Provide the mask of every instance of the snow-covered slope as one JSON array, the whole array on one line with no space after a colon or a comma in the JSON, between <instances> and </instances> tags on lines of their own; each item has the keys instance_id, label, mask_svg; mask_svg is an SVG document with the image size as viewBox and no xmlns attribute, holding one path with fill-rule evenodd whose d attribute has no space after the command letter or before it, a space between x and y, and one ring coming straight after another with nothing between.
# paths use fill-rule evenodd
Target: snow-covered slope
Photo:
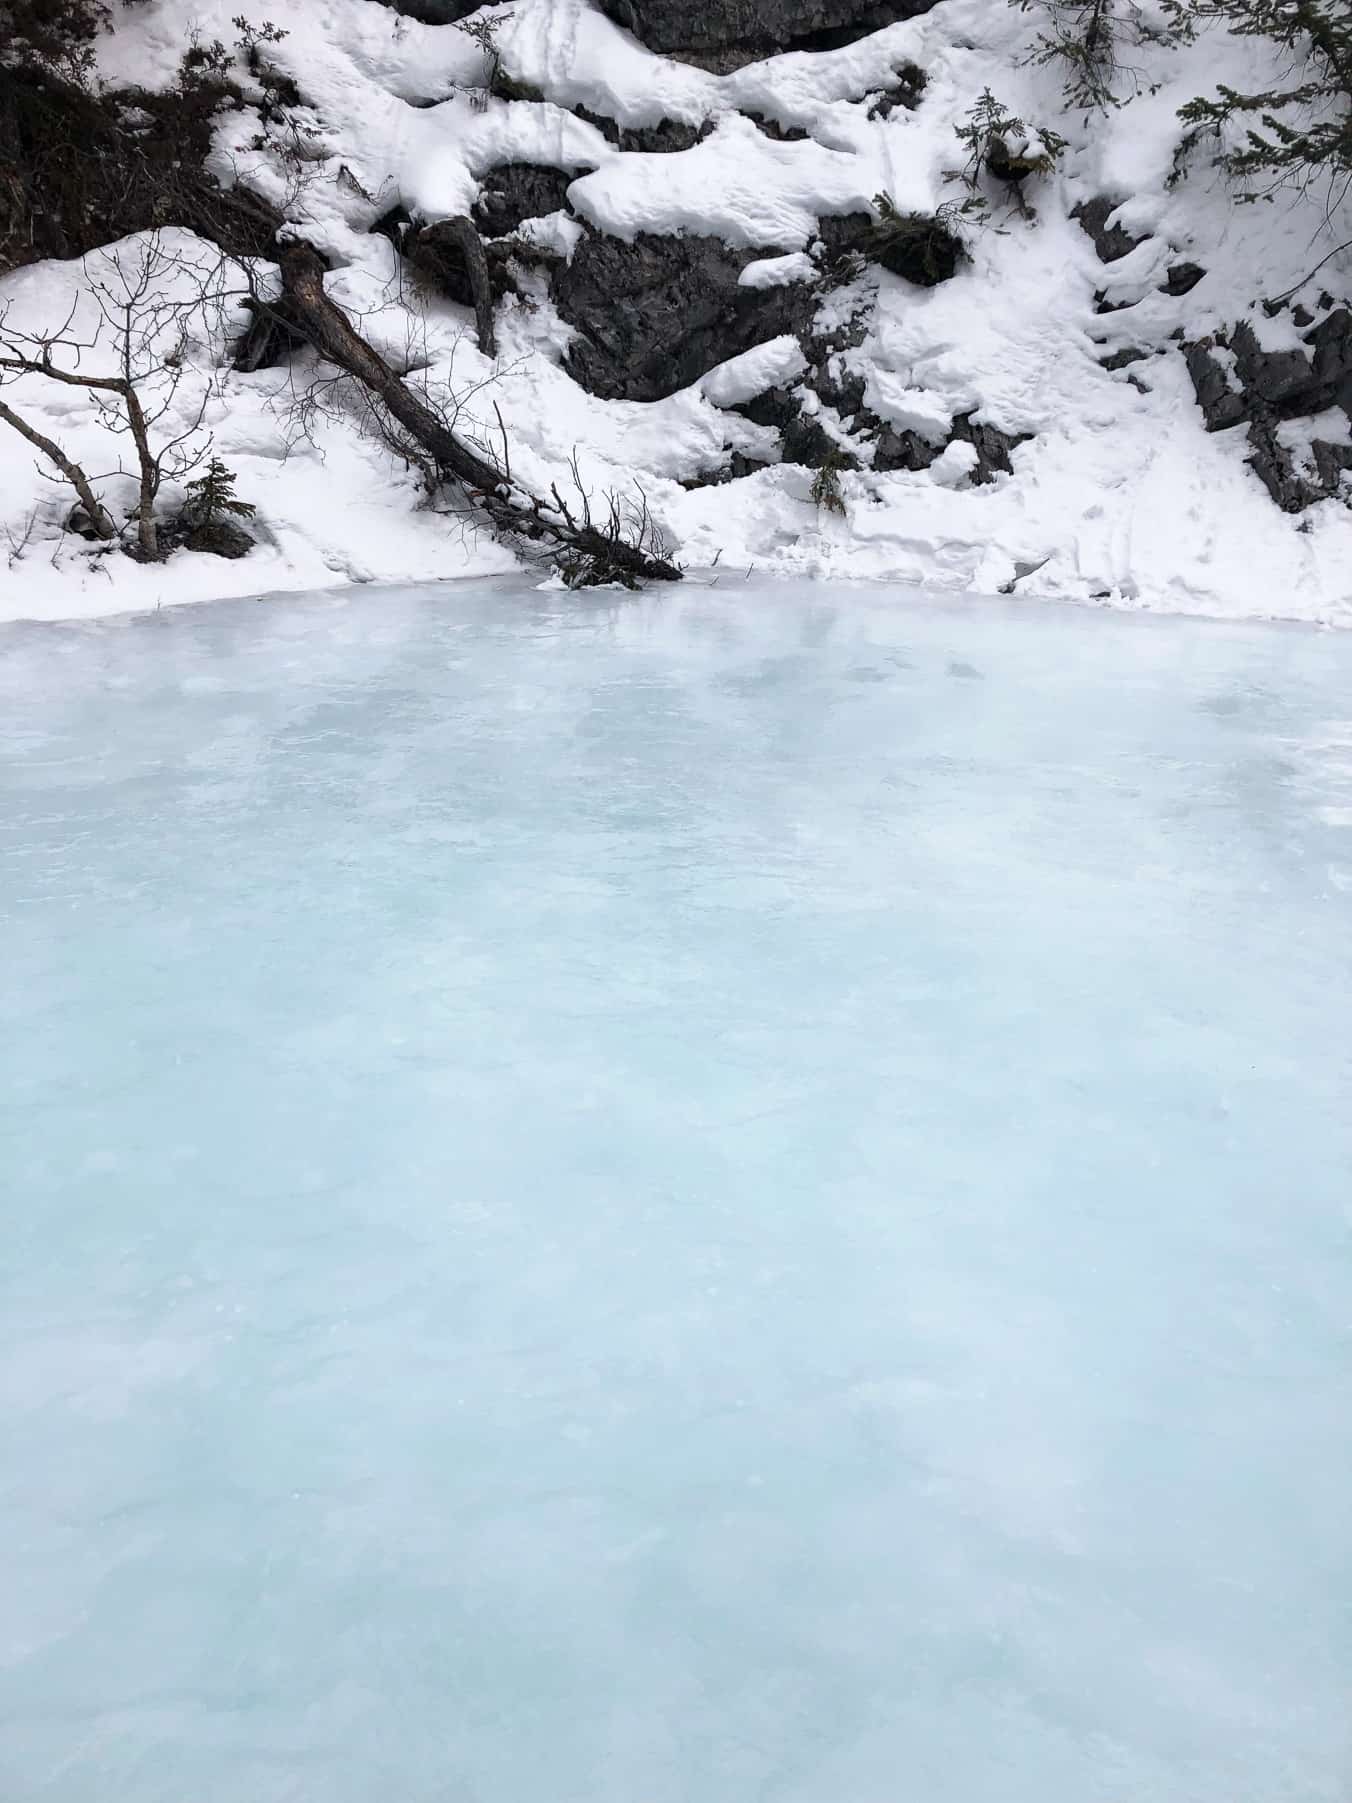
<instances>
[{"instance_id":1,"label":"snow-covered slope","mask_svg":"<svg viewBox=\"0 0 1352 1803\"><path fill-rule=\"evenodd\" d=\"M1285 209L1240 207L1204 159L1170 188L1179 103L1222 80L1262 78L1262 47L1209 30L1190 48L1142 52L1139 98L1109 115L1066 116L1057 73L1027 62L1035 20L993 0L954 0L836 50L790 52L722 75L651 53L585 0L513 0L488 12L517 100L484 95L485 52L456 26L425 26L364 0L142 0L100 46L100 75L110 83L170 84L189 39L236 41L235 16L286 27L269 55L303 94L303 179L254 143L259 121L251 110L224 114L212 162L221 181L248 183L283 207L334 264L328 291L394 360L436 391L455 390L488 435L505 425L514 472L545 490L574 459L592 490L641 488L686 567L890 578L1209 614L1266 615L1352 624L1352 517L1339 499L1283 515L1249 469L1243 431L1208 432L1179 348L1247 317L1266 347L1294 343L1289 314L1270 319L1254 303L1293 285L1334 245L1318 196ZM752 263L740 282L768 288L817 276L809 256L821 219L862 212L883 192L903 210L930 213L959 192L946 176L962 158L954 130L985 87L1025 118L1055 125L1071 142L1058 170L1032 194L1036 218L1002 217L968 231L970 260L953 279L925 289L884 271L823 301L863 325L838 367L859 382L874 421L943 440L963 415L1017 439L1008 472L974 483L974 453L957 441L927 469L845 470L842 515L813 504L813 469L778 460L776 433L730 408L798 378L803 352L792 334L775 335L659 400L601 399L583 389L564 366L571 336L537 272L499 305L497 360L480 356L470 311L414 288L389 237L371 228L398 208L420 221L464 213L503 163L555 166L573 177L565 209L523 228L548 253L569 255L587 227L627 242L646 232L715 236ZM68 499L39 474L16 436L0 446L0 602L4 616L53 617L352 580L448 577L505 569L510 555L448 505L434 505L342 396L299 442L290 416L296 369L224 374L203 421L258 512L259 550L239 563L183 553L147 566L53 535ZM81 395L31 376L5 393L98 472L110 467L108 437ZM83 262L38 264L0 282L0 300L33 326L63 315L100 262L97 252ZM1106 195L1138 247L1106 266L1071 209ZM713 128L683 151L621 149L613 127L656 127L663 120ZM867 101L905 63L927 76L919 105L880 112ZM205 377L245 318L232 309L202 324L192 350ZM766 465L737 480L685 486L735 456ZM1207 274L1183 296L1161 289L1166 270L1186 259ZM1311 286L1341 292L1336 261ZM1148 356L1114 369L1102 360L1136 348Z\"/></svg>"}]
</instances>

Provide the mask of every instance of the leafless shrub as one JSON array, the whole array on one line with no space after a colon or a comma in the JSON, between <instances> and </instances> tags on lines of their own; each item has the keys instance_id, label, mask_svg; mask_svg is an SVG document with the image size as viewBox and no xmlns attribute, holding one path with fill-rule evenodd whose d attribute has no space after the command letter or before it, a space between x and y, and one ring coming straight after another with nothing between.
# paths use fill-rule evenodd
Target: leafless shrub
<instances>
[{"instance_id":1,"label":"leafless shrub","mask_svg":"<svg viewBox=\"0 0 1352 1803\"><path fill-rule=\"evenodd\" d=\"M137 483L136 520L138 555L151 561L161 554L154 504L164 482L184 480L209 454L212 442L204 420L221 378L212 368L203 372L190 356L194 332L220 331L230 302L229 259L196 259L155 232L96 254L86 287L96 310L92 322L77 327L78 300L56 326L28 330L11 319L12 307L0 312L0 382L35 376L89 393L101 424L113 435L131 439L134 467L129 473L119 456L116 473L133 475ZM68 460L64 466L48 444L41 447L74 486L101 537L101 506L91 504ZM184 395L185 382L197 392Z\"/></svg>"},{"instance_id":2,"label":"leafless shrub","mask_svg":"<svg viewBox=\"0 0 1352 1803\"><path fill-rule=\"evenodd\" d=\"M8 544L7 566L11 569L23 561L33 537L41 509L35 505L30 511L22 531L17 535L8 525L4 528L6 540Z\"/></svg>"}]
</instances>

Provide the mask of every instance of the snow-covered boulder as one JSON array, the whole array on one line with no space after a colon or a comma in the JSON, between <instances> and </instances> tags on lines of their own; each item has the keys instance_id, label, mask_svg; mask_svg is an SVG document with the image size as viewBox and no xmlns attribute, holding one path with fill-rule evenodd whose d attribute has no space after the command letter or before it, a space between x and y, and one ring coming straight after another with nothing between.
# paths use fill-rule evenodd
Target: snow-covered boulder
<instances>
[{"instance_id":1,"label":"snow-covered boulder","mask_svg":"<svg viewBox=\"0 0 1352 1803\"><path fill-rule=\"evenodd\" d=\"M394 11L423 23L435 25L454 23L466 18L480 8L483 0L381 0L381 3L389 7Z\"/></svg>"},{"instance_id":2,"label":"snow-covered boulder","mask_svg":"<svg viewBox=\"0 0 1352 1803\"><path fill-rule=\"evenodd\" d=\"M788 48L828 48L928 11L935 0L601 0L602 9L651 48L728 68ZM422 4L437 4L439 0L410 0Z\"/></svg>"}]
</instances>

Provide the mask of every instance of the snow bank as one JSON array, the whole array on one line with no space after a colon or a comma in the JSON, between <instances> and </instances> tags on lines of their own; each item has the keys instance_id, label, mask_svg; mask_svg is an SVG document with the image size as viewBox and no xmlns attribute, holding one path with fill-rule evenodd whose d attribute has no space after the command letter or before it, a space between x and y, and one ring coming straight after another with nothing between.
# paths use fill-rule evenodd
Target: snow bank
<instances>
[{"instance_id":1,"label":"snow bank","mask_svg":"<svg viewBox=\"0 0 1352 1803\"><path fill-rule=\"evenodd\" d=\"M1262 72L1262 46L1210 31L1190 50L1142 53L1142 98L1103 119L1065 118L1055 72L1026 64L1033 19L985 0L945 0L929 14L832 53L784 55L722 77L650 54L582 0L521 0L492 10L506 67L547 104L483 100L483 52L459 29L420 26L366 0L293 0L275 54L310 102L315 136L299 215L338 266L330 286L384 348L430 384L477 392L468 409L506 422L518 474L546 485L575 457L589 489L627 488L637 479L687 565L921 581L964 590L1005 587L1120 606L1352 623L1352 517L1336 502L1284 517L1247 468L1243 429L1209 436L1174 350L1110 371L1100 360L1116 350L1202 335L1235 318L1255 296L1287 288L1332 247L1317 198L1286 209L1239 209L1204 163L1181 186L1167 187L1180 101L1222 79L1245 85ZM1038 218L976 233L969 267L929 292L884 274L865 344L848 356L882 418L939 442L961 412L1021 436L1012 475L976 488L961 450L921 473L844 475L845 518L815 511L808 471L783 464L717 487L687 490L681 480L731 454L767 457L774 436L724 410L802 372L793 340L762 346L669 399L645 405L593 399L563 372L568 336L541 287L502 308L497 366L478 355L468 314L441 299L411 309L389 242L370 228L396 205L429 219L464 210L500 161L542 162L577 175L568 193L576 217L625 238L642 231L698 230L760 253L747 282L799 281L819 216L861 210L882 190L904 208L932 209L954 193L944 176L959 159L954 127L986 85L1030 121L1054 122L1073 139L1059 175L1037 195ZM259 513L260 551L240 565L183 554L149 569L57 535L68 500L35 470L27 445L6 433L0 472L0 612L7 617L68 616L352 580L415 580L501 571L511 559L461 519L420 505L416 480L363 430L359 410L340 396L306 443L293 432L290 372L228 377L205 425ZM273 0L192 0L147 0L122 14L101 52L108 80L168 83L191 29L233 43L238 12L258 24L279 11ZM31 418L101 473L117 456L81 395L26 380L20 397ZM622 153L568 109L579 105L628 126L712 121L712 134L680 154ZM54 314L80 294L88 269L49 263L0 282L0 302ZM1120 222L1147 242L1118 264L1103 266L1070 208L1100 193L1121 201ZM250 144L258 123L246 113L222 123L215 166L282 197L284 175ZM929 76L921 106L870 120L866 96L909 60ZM1208 274L1181 299L1157 291L1164 267L1186 255ZM561 214L530 232L566 252L580 228ZM788 143L759 130L748 113L811 134ZM205 363L225 351L220 334L197 347ZM1335 260L1319 282L1346 282Z\"/></svg>"}]
</instances>

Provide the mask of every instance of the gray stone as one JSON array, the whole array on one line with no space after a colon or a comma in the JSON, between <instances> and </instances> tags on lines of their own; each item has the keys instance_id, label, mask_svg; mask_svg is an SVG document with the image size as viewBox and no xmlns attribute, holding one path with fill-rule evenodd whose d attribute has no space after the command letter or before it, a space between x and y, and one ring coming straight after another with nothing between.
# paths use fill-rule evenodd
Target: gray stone
<instances>
[{"instance_id":1,"label":"gray stone","mask_svg":"<svg viewBox=\"0 0 1352 1803\"><path fill-rule=\"evenodd\" d=\"M1172 297L1181 297L1187 294L1203 280L1207 271L1198 264L1186 261L1170 266L1166 272L1166 279L1161 285L1163 292Z\"/></svg>"},{"instance_id":2,"label":"gray stone","mask_svg":"<svg viewBox=\"0 0 1352 1803\"><path fill-rule=\"evenodd\" d=\"M1095 314L1100 315L1111 315L1129 310L1139 304L1144 295L1139 293L1131 299L1110 300L1104 290L1095 293Z\"/></svg>"},{"instance_id":3,"label":"gray stone","mask_svg":"<svg viewBox=\"0 0 1352 1803\"><path fill-rule=\"evenodd\" d=\"M1235 356L1237 373L1253 410L1255 402L1283 419L1323 410L1330 398L1317 378L1311 360L1300 350L1265 351L1248 321L1240 321L1230 333L1230 346Z\"/></svg>"},{"instance_id":4,"label":"gray stone","mask_svg":"<svg viewBox=\"0 0 1352 1803\"><path fill-rule=\"evenodd\" d=\"M1184 357L1198 403L1202 410L1207 430L1213 432L1231 428L1245 418L1248 410L1244 396L1233 387L1226 369L1205 344L1195 343L1184 346Z\"/></svg>"},{"instance_id":5,"label":"gray stone","mask_svg":"<svg viewBox=\"0 0 1352 1803\"><path fill-rule=\"evenodd\" d=\"M1133 237L1121 226L1108 226L1107 221L1121 203L1108 197L1098 197L1075 206L1071 214L1091 238L1100 261L1106 263L1117 261L1145 242L1144 238Z\"/></svg>"},{"instance_id":6,"label":"gray stone","mask_svg":"<svg viewBox=\"0 0 1352 1803\"><path fill-rule=\"evenodd\" d=\"M1312 472L1302 472L1297 466L1293 453L1278 439L1275 422L1270 415L1253 420L1248 435L1250 454L1247 461L1267 489L1274 502L1286 512L1298 512L1321 500L1330 498L1342 492L1344 475L1352 468L1352 443L1337 443L1316 439L1311 443Z\"/></svg>"},{"instance_id":7,"label":"gray stone","mask_svg":"<svg viewBox=\"0 0 1352 1803\"><path fill-rule=\"evenodd\" d=\"M1124 347L1099 359L1100 366L1109 371L1118 371L1132 364L1146 359L1152 354L1148 351L1138 347Z\"/></svg>"},{"instance_id":8,"label":"gray stone","mask_svg":"<svg viewBox=\"0 0 1352 1803\"><path fill-rule=\"evenodd\" d=\"M1322 497L1320 489L1300 475L1289 450L1279 442L1273 422L1269 418L1257 419L1250 425L1248 439L1251 449L1247 461L1267 489L1272 499L1284 512L1299 512Z\"/></svg>"},{"instance_id":9,"label":"gray stone","mask_svg":"<svg viewBox=\"0 0 1352 1803\"><path fill-rule=\"evenodd\" d=\"M1340 489L1343 475L1352 469L1352 444L1336 444L1317 439L1312 442L1311 448L1319 481L1324 490L1330 494Z\"/></svg>"},{"instance_id":10,"label":"gray stone","mask_svg":"<svg viewBox=\"0 0 1352 1803\"><path fill-rule=\"evenodd\" d=\"M950 443L957 441L970 443L977 451L978 461L972 476L973 483L983 484L994 480L996 474L1012 474L1011 452L1020 444L1027 441L1032 435L1007 433L991 424L976 422L973 411L954 418Z\"/></svg>"},{"instance_id":11,"label":"gray stone","mask_svg":"<svg viewBox=\"0 0 1352 1803\"><path fill-rule=\"evenodd\" d=\"M814 414L802 411L801 396L789 390L774 389L738 410L759 425L778 425L781 435L781 458L783 462L819 470L829 462L839 469L857 469L860 461L854 454L845 451Z\"/></svg>"},{"instance_id":12,"label":"gray stone","mask_svg":"<svg viewBox=\"0 0 1352 1803\"><path fill-rule=\"evenodd\" d=\"M884 426L877 437L873 467L882 472L902 470L913 471L928 469L952 442L966 442L977 450L977 463L972 472L972 481L977 484L988 484L999 474L1012 474L1011 451L1031 435L1006 433L993 425L976 422L972 412L955 417L946 439L930 439L912 430L902 430L890 425Z\"/></svg>"},{"instance_id":13,"label":"gray stone","mask_svg":"<svg viewBox=\"0 0 1352 1803\"><path fill-rule=\"evenodd\" d=\"M917 472L927 469L937 458L945 447L945 441L935 441L911 429L902 429L888 423L882 427L875 442L874 469L886 473L901 471Z\"/></svg>"},{"instance_id":14,"label":"gray stone","mask_svg":"<svg viewBox=\"0 0 1352 1803\"><path fill-rule=\"evenodd\" d=\"M1307 335L1305 341L1313 351L1312 373L1321 397L1321 406L1339 405L1352 416L1352 314L1345 307L1329 312Z\"/></svg>"},{"instance_id":15,"label":"gray stone","mask_svg":"<svg viewBox=\"0 0 1352 1803\"><path fill-rule=\"evenodd\" d=\"M1311 444L1312 470L1298 467L1294 454L1280 439L1277 426L1284 420L1316 415L1335 405L1352 409L1352 314L1342 307L1331 312L1304 336L1313 356L1296 349L1265 351L1247 320L1232 327L1227 341L1236 362L1233 378L1213 352L1209 341L1184 346L1185 360L1209 430L1220 430L1248 420L1249 464L1278 507L1292 514L1343 491L1343 477L1352 466L1352 444L1316 439Z\"/></svg>"}]
</instances>

